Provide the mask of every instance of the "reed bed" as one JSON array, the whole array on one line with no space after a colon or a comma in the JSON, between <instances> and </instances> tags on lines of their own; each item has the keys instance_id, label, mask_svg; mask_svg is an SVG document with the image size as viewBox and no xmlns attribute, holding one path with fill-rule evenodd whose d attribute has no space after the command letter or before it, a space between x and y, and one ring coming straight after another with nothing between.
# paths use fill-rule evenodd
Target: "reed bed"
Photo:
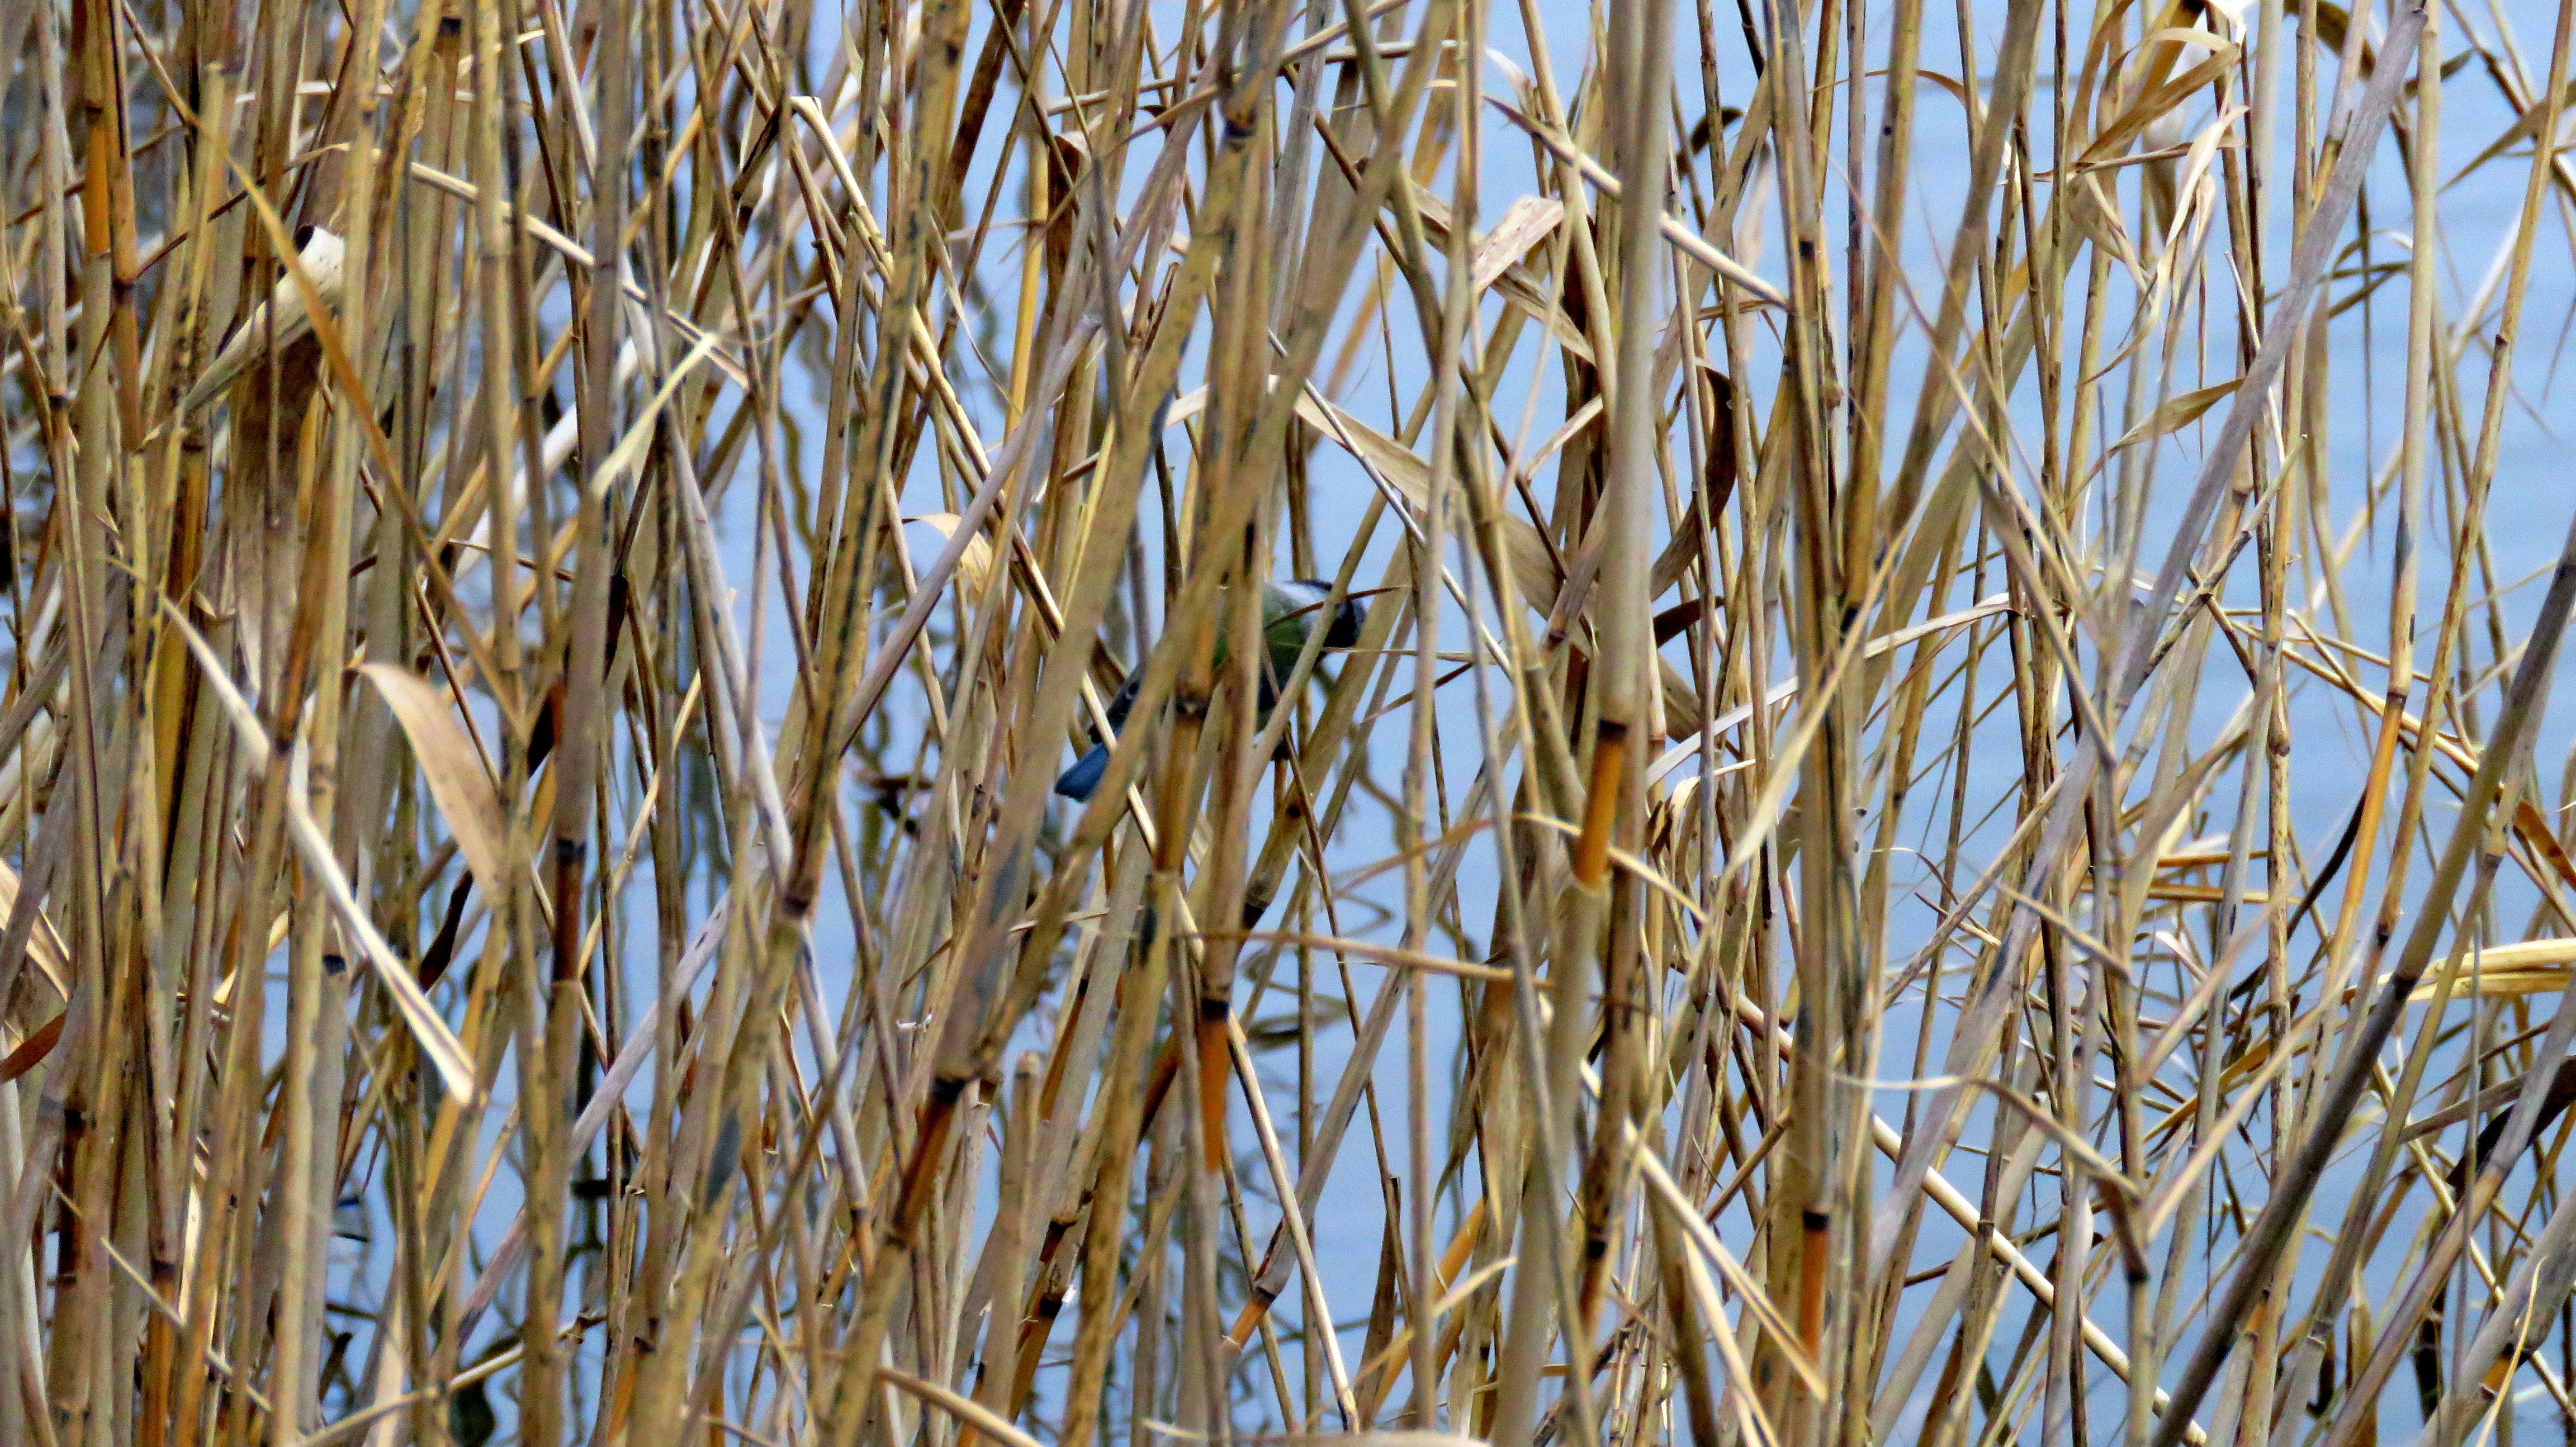
<instances>
[{"instance_id":1,"label":"reed bed","mask_svg":"<svg viewBox=\"0 0 2576 1447\"><path fill-rule=\"evenodd\" d=\"M2564 815L2576 772L2552 683L2576 587L2555 337L2576 305L2569 4L2296 0L1696 0L1164 0L0 2L1 349L0 1242L0 1443L1014 1447L1108 1443L2363 1444L2574 1436L2576 881ZM1316 579L1283 651L1265 584ZM1110 745L1087 801L1053 785L1092 744Z\"/></svg>"}]
</instances>

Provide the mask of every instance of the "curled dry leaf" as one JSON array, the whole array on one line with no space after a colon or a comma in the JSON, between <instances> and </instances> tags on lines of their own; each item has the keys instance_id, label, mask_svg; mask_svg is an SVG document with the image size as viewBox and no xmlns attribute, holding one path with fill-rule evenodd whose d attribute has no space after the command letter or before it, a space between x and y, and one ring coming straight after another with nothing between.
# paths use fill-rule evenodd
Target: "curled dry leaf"
<instances>
[{"instance_id":1,"label":"curled dry leaf","mask_svg":"<svg viewBox=\"0 0 2576 1447\"><path fill-rule=\"evenodd\" d=\"M68 994L69 960L65 946L50 919L40 912L28 944L28 957L46 979L58 1000ZM20 888L20 876L4 862L0 862L0 921L4 921L14 909Z\"/></svg>"},{"instance_id":2,"label":"curled dry leaf","mask_svg":"<svg viewBox=\"0 0 2576 1447\"><path fill-rule=\"evenodd\" d=\"M959 561L958 570L970 594L980 593L990 575L993 553L990 543L979 533L969 539ZM904 523L927 526L938 532L944 541L952 539L960 520L956 513L938 512L905 518Z\"/></svg>"},{"instance_id":3,"label":"curled dry leaf","mask_svg":"<svg viewBox=\"0 0 2576 1447\"><path fill-rule=\"evenodd\" d=\"M510 856L505 814L482 757L459 720L450 694L417 675L389 663L367 663L359 670L377 689L407 737L430 790L457 841L458 848L477 878L488 882L507 879Z\"/></svg>"}]
</instances>

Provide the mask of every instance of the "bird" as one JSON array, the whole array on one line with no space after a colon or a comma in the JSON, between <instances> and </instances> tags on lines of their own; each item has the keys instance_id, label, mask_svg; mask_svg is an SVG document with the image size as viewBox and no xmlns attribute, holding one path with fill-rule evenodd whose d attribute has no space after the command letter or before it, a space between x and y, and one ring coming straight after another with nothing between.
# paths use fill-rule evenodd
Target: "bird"
<instances>
[{"instance_id":1,"label":"bird","mask_svg":"<svg viewBox=\"0 0 2576 1447\"><path fill-rule=\"evenodd\" d=\"M274 348L281 350L313 332L313 320L294 274L281 274L269 297L256 305L181 399L178 416L183 421L210 407L240 375ZM336 233L309 223L296 232L298 263L324 306L336 310L342 299L345 244Z\"/></svg>"},{"instance_id":2,"label":"bird","mask_svg":"<svg viewBox=\"0 0 2576 1447\"><path fill-rule=\"evenodd\" d=\"M1288 677L1331 593L1331 584L1311 578L1264 583L1262 599L1263 627L1267 663L1259 682L1258 707L1265 719L1275 703L1275 688ZM1054 793L1077 802L1090 801L1107 771L1111 746L1133 707L1143 679L1143 670L1131 675L1106 707L1110 736L1099 740L1056 780ZM1347 650L1357 644L1365 609L1360 600L1346 597L1330 614L1320 646L1327 651ZM1223 639L1220 635L1217 658L1223 662Z\"/></svg>"}]
</instances>

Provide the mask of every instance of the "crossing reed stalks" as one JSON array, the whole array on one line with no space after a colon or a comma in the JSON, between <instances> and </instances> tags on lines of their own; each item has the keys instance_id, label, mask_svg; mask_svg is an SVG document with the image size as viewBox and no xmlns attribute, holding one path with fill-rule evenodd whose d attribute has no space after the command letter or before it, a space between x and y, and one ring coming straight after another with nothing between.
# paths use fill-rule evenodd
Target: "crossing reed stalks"
<instances>
[{"instance_id":1,"label":"crossing reed stalks","mask_svg":"<svg viewBox=\"0 0 2576 1447\"><path fill-rule=\"evenodd\" d=\"M2576 770L2555 681L2576 587L2556 330L2576 311L2570 2L1623 0L679 0L0 0L0 495L0 1243L0 1442L49 1446L1234 1443L2370 1445L2574 1433L2576 874L2563 818ZM1096 788L1058 774L1101 743Z\"/></svg>"}]
</instances>

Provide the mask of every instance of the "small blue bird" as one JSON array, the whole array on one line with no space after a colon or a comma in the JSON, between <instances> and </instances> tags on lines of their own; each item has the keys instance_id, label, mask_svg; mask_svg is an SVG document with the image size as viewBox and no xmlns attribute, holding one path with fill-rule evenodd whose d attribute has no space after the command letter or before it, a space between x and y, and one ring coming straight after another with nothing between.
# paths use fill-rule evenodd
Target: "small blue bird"
<instances>
[{"instance_id":1,"label":"small blue bird","mask_svg":"<svg viewBox=\"0 0 2576 1447\"><path fill-rule=\"evenodd\" d=\"M1259 707L1265 720L1275 701L1275 687L1290 674L1330 594L1330 584L1309 578L1264 584L1262 623L1268 663L1259 682ZM1053 785L1055 794L1080 802L1090 801L1106 772L1115 735L1124 724L1141 687L1143 670L1131 675L1105 709L1112 736L1096 743ZM1346 650L1357 644L1365 611L1359 600L1347 597L1331 612L1320 647L1328 651ZM1216 659L1224 661L1223 638L1220 634Z\"/></svg>"}]
</instances>

